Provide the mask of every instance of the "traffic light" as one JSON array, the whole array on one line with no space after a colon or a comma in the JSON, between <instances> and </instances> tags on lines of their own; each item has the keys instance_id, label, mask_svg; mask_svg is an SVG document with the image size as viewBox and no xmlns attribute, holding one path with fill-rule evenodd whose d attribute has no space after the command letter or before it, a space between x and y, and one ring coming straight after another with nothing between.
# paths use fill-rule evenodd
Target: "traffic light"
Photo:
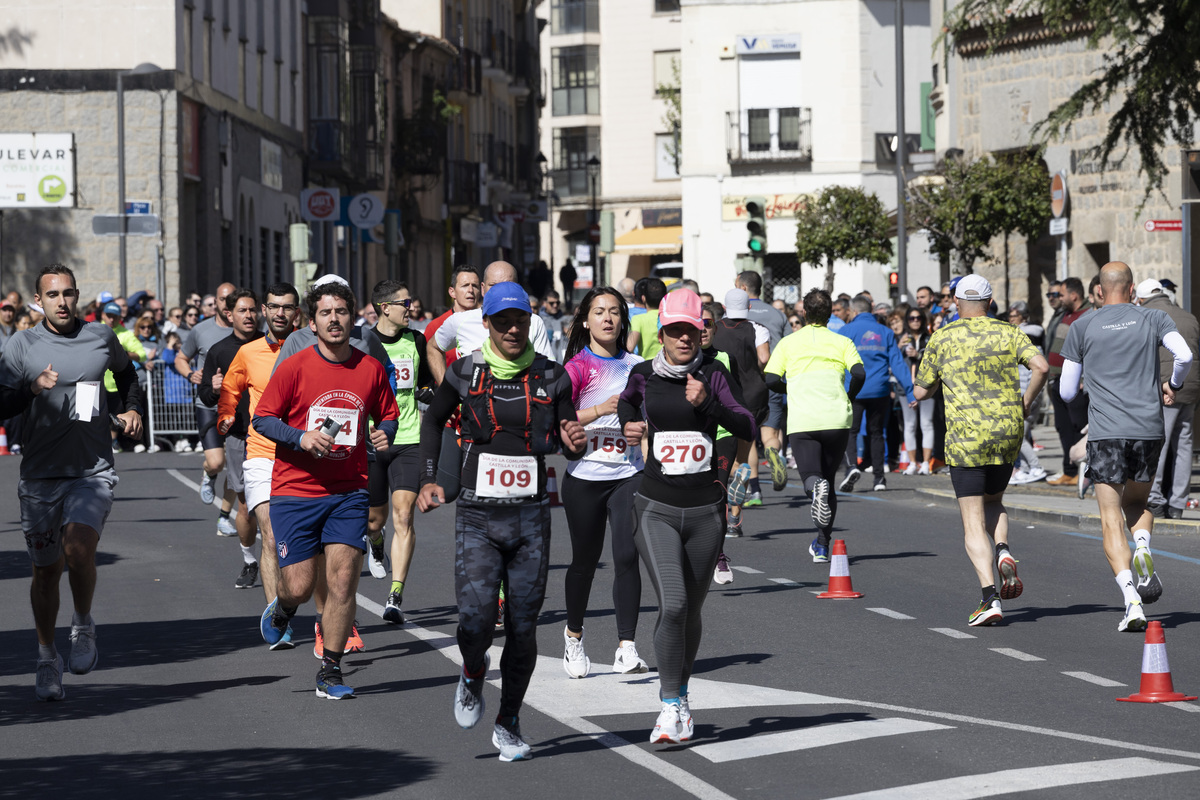
<instances>
[{"instance_id":1,"label":"traffic light","mask_svg":"<svg viewBox=\"0 0 1200 800\"><path fill-rule=\"evenodd\" d=\"M899 295L899 280L898 271L894 268L888 272L889 295L897 299Z\"/></svg>"},{"instance_id":2,"label":"traffic light","mask_svg":"<svg viewBox=\"0 0 1200 800\"><path fill-rule=\"evenodd\" d=\"M748 216L747 229L749 233L748 249L753 257L763 257L767 251L766 212L766 198L759 196L747 198L745 208Z\"/></svg>"}]
</instances>

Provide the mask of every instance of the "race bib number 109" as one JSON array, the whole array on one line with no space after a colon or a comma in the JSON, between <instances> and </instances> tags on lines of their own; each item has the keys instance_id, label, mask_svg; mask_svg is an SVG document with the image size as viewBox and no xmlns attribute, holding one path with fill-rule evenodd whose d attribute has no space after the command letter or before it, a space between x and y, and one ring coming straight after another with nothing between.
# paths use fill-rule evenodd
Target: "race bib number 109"
<instances>
[{"instance_id":1,"label":"race bib number 109","mask_svg":"<svg viewBox=\"0 0 1200 800\"><path fill-rule=\"evenodd\" d=\"M713 449L712 441L705 433L685 431L662 431L654 434L653 445L654 458L660 463L663 474L670 475L696 474L707 471L710 467Z\"/></svg>"},{"instance_id":2,"label":"race bib number 109","mask_svg":"<svg viewBox=\"0 0 1200 800\"><path fill-rule=\"evenodd\" d=\"M484 453L479 455L475 491L476 496L486 498L519 498L536 496L538 489L538 468L536 456L501 456Z\"/></svg>"}]
</instances>

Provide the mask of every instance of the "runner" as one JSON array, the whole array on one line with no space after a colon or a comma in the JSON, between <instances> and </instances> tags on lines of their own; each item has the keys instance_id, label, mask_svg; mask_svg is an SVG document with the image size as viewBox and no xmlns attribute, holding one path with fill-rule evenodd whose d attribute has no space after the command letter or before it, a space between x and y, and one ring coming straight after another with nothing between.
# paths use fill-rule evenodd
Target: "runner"
<instances>
[{"instance_id":1,"label":"runner","mask_svg":"<svg viewBox=\"0 0 1200 800\"><path fill-rule=\"evenodd\" d=\"M828 563L830 541L837 508L837 494L832 485L844 457L852 416L851 403L865 382L865 371L853 341L826 328L833 310L829 293L814 288L804 298L806 326L781 341L766 366L766 384L771 391L787 393L789 443L804 490L811 501L810 514L819 534L808 547L814 563ZM848 386L845 382L846 372L850 375Z\"/></svg>"},{"instance_id":2,"label":"runner","mask_svg":"<svg viewBox=\"0 0 1200 800\"><path fill-rule=\"evenodd\" d=\"M287 283L278 283L269 288L261 311L267 323L268 333L239 349L229 367L228 373L223 379L218 407L219 427L226 432L231 429L244 392L248 394L247 417L253 419L259 401L268 384L283 342L293 333L295 321L299 315L299 294L295 287ZM243 468L244 493L248 510L254 514L262 539L259 574L267 603L273 601L277 593L279 570L270 516L271 481L276 451L276 445L251 425L247 429L246 456ZM290 649L294 647L291 626L271 649Z\"/></svg>"},{"instance_id":3,"label":"runner","mask_svg":"<svg viewBox=\"0 0 1200 800\"><path fill-rule=\"evenodd\" d=\"M777 492L783 491L787 484L787 464L783 455L786 413L784 393L768 392L768 410L766 418L759 427L760 438L772 477L773 489ZM767 330L769 337L769 353L773 352L784 336L792 332L782 311L761 299L763 282L761 273L750 270L740 272L735 281L735 287L746 292L749 298L748 319Z\"/></svg>"},{"instance_id":4,"label":"runner","mask_svg":"<svg viewBox=\"0 0 1200 800\"><path fill-rule=\"evenodd\" d=\"M96 628L91 612L97 577L95 559L98 543L113 503L113 489L118 482L109 432L111 414L129 438L141 437L143 399L132 362L109 326L83 322L77 318L78 291L74 273L61 263L42 268L36 277L34 302L45 311L43 323L13 334L6 345L0 369L0 419L22 414L24 447L17 490L23 530L32 567L31 605L39 644L34 695L42 701L63 700L63 661L55 647L60 579L65 566L74 602L68 662L72 674L88 674L97 663ZM112 370L124 410L110 407L102 387L105 371Z\"/></svg>"},{"instance_id":5,"label":"runner","mask_svg":"<svg viewBox=\"0 0 1200 800\"><path fill-rule=\"evenodd\" d=\"M648 672L648 667L639 656L634 642L641 597L641 576L633 533L631 509L643 466L641 449L629 447L621 433L616 414L619 393L625 388L630 370L643 360L622 348L629 332L629 319L624 299L614 288L591 289L580 302L566 350L566 369L573 386L572 398L579 422L585 426L588 440L582 460L569 462L561 490L571 536L572 560L565 577L566 612L564 668L571 678L585 678L591 667L584 648L584 622L593 579L603 549L606 521L612 529L613 597L618 641L612 671L625 674Z\"/></svg>"},{"instance_id":6,"label":"runner","mask_svg":"<svg viewBox=\"0 0 1200 800\"><path fill-rule=\"evenodd\" d=\"M1094 482L1107 559L1125 599L1126 612L1117 630L1142 631L1148 625L1141 605L1155 603L1162 592L1162 582L1155 572L1150 547L1154 516L1146 507L1165 434L1162 406L1175 404L1175 392L1182 388L1194 355L1164 310L1132 305L1133 276L1127 264L1109 261L1100 271L1102 307L1073 321L1062 349L1063 367L1059 388L1062 400L1069 404L1078 393L1082 371L1083 387L1091 398L1088 413L1086 476ZM1173 354L1173 371L1168 380L1162 379L1158 357L1159 343ZM1127 524L1137 546L1131 561L1139 576L1134 586L1125 528Z\"/></svg>"},{"instance_id":7,"label":"runner","mask_svg":"<svg viewBox=\"0 0 1200 800\"><path fill-rule=\"evenodd\" d=\"M488 336L481 350L455 362L447 372L422 423L420 511L427 512L445 502L444 489L436 483L442 429L456 408L463 405L463 488L457 503L455 572L459 617L457 636L463 664L455 694L454 711L458 725L471 729L484 714L483 687L490 661L487 652L493 640L501 579L507 583L504 619L506 639L501 666L502 694L492 738L503 762L529 758L531 751L520 730L519 713L537 658L536 627L544 596L549 563L550 516L544 457L562 444L570 458L580 457L587 437L571 403L571 383L563 368L535 352L529 340L531 309L524 289L512 281L493 284L484 298L482 313Z\"/></svg>"},{"instance_id":8,"label":"runner","mask_svg":"<svg viewBox=\"0 0 1200 800\"><path fill-rule=\"evenodd\" d=\"M394 530L390 555L392 582L383 613L384 621L396 624L404 623L402 607L403 592L415 546L413 514L418 489L420 419L417 402L430 402L432 378L426 363L426 340L424 335L407 327L410 296L407 286L399 281L385 280L374 286L372 301L379 319L374 331L383 344L395 368L396 388L395 397L399 412L397 435L391 447L376 454L369 466L370 515L368 522L368 542L370 546L372 575L380 580L387 576L383 529L385 524L389 496Z\"/></svg>"},{"instance_id":9,"label":"runner","mask_svg":"<svg viewBox=\"0 0 1200 800\"><path fill-rule=\"evenodd\" d=\"M1025 417L1047 380L1050 364L1024 332L1006 322L988 316L993 287L980 275L970 274L959 279L954 289L959 319L937 330L930 338L916 376L914 393L918 402L932 396L940 383L945 399L947 426L945 452L963 524L966 550L979 579L982 597L978 608L967 618L970 626L992 625L1002 619L1001 601L1018 598L1024 589L1008 544L1008 516L1002 500L1022 441ZM1020 391L1018 363L1029 368L1032 373L1023 397ZM1000 573L999 590L994 574Z\"/></svg>"},{"instance_id":10,"label":"runner","mask_svg":"<svg viewBox=\"0 0 1200 800\"><path fill-rule=\"evenodd\" d=\"M638 353L645 359L652 359L661 347L657 338L659 308L662 301L667 293L665 283L659 278L647 278L637 282L635 290L638 301L645 310L643 314L631 315L631 332L625 348L630 352Z\"/></svg>"},{"instance_id":11,"label":"runner","mask_svg":"<svg viewBox=\"0 0 1200 800\"><path fill-rule=\"evenodd\" d=\"M727 428L738 439L753 440L756 427L752 415L734 399L725 367L700 352L701 333L704 327L699 296L686 288L669 293L659 306L658 355L634 368L617 407L625 438L636 448L647 439L649 458L634 504L635 542L658 596L659 612L654 638L662 706L649 741L687 741L694 733L687 685L700 644L702 608L726 529L723 489L717 482L717 458L714 444L719 426Z\"/></svg>"},{"instance_id":12,"label":"runner","mask_svg":"<svg viewBox=\"0 0 1200 800\"><path fill-rule=\"evenodd\" d=\"M243 565L234 587L244 589L253 587L257 580L260 569L253 550L257 537L257 527L247 508L244 481L244 465L246 454L246 432L249 425L248 396L239 402L232 427L221 425L219 403L221 395L221 386L234 358L242 346L263 336L259 329L259 301L252 291L241 289L228 294L225 299L225 306L230 315L232 334L222 339L211 347L206 358L202 376L196 391L204 405L218 408L218 431L224 438L227 485L236 493L238 504L235 525L242 551Z\"/></svg>"},{"instance_id":13,"label":"runner","mask_svg":"<svg viewBox=\"0 0 1200 800\"><path fill-rule=\"evenodd\" d=\"M763 368L770 357L769 332L764 326L749 321L749 296L743 289L733 288L725 294L725 316L716 322L714 347L733 356L731 363L739 372L735 377L746 397L746 407L753 415L757 425L766 420L769 408L768 393L763 376ZM730 531L736 538L742 535L741 507L762 506L759 482L759 464L757 443L753 441L741 441L738 445L736 462L728 493Z\"/></svg>"},{"instance_id":14,"label":"runner","mask_svg":"<svg viewBox=\"0 0 1200 800\"><path fill-rule=\"evenodd\" d=\"M211 346L229 335L231 331L226 313L216 313L216 308L224 308L226 297L237 288L227 281L217 288L216 303L211 314L194 326L184 339L183 347L176 356L175 367L180 374L196 385L201 382L205 358ZM217 408L204 405L197 394L195 402L195 416L200 440L205 456L200 491L201 501L209 506L215 502L215 486L217 477L224 466L224 444L216 428ZM229 518L235 494L227 486L223 495L217 525L219 536L237 536L237 528ZM190 364L194 359L195 367Z\"/></svg>"},{"instance_id":15,"label":"runner","mask_svg":"<svg viewBox=\"0 0 1200 800\"><path fill-rule=\"evenodd\" d=\"M272 475L270 512L280 569L277 598L269 603L260 618L260 631L269 645L282 640L298 607L312 595L317 581L317 555L322 553L328 593L322 623L324 642L322 665L316 680L316 696L336 700L354 695L354 690L343 683L341 661L353 622L355 598L362 562L368 505L366 444L368 437L376 450L386 450L396 431L397 410L393 391L380 364L349 345L349 335L356 302L353 294L345 284L333 280L312 289L306 300L319 344L283 362L263 393L252 421L255 428L278 446ZM368 419L376 420L376 427L368 427Z\"/></svg>"}]
</instances>

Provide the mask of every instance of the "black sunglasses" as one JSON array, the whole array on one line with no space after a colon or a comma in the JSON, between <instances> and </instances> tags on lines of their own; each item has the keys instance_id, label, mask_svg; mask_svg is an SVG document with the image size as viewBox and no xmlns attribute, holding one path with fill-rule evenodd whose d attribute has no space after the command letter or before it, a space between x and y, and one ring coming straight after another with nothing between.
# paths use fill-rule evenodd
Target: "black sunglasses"
<instances>
[{"instance_id":1,"label":"black sunglasses","mask_svg":"<svg viewBox=\"0 0 1200 800\"><path fill-rule=\"evenodd\" d=\"M1058 298L1062 296L1062 293L1058 292L1048 292L1046 295L1047 298L1050 299Z\"/></svg>"},{"instance_id":2,"label":"black sunglasses","mask_svg":"<svg viewBox=\"0 0 1200 800\"><path fill-rule=\"evenodd\" d=\"M921 321L922 317L919 315L911 315L906 318L910 321Z\"/></svg>"}]
</instances>

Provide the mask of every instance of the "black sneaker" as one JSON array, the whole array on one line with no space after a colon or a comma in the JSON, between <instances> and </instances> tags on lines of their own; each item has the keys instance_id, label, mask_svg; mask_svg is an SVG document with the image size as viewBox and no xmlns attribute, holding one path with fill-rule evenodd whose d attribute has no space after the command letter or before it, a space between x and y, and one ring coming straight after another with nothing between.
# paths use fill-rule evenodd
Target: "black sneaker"
<instances>
[{"instance_id":1,"label":"black sneaker","mask_svg":"<svg viewBox=\"0 0 1200 800\"><path fill-rule=\"evenodd\" d=\"M240 589L244 589L253 588L258 578L259 572L259 565L256 561L249 563L245 563L235 583L235 588Z\"/></svg>"},{"instance_id":2,"label":"black sneaker","mask_svg":"<svg viewBox=\"0 0 1200 800\"><path fill-rule=\"evenodd\" d=\"M396 624L402 624L406 621L401 609L402 597L402 592L393 592L389 594L382 616L385 622Z\"/></svg>"},{"instance_id":3,"label":"black sneaker","mask_svg":"<svg viewBox=\"0 0 1200 800\"><path fill-rule=\"evenodd\" d=\"M843 493L849 493L853 492L856 484L863 474L861 470L857 467L853 467L846 475L837 490Z\"/></svg>"}]
</instances>

